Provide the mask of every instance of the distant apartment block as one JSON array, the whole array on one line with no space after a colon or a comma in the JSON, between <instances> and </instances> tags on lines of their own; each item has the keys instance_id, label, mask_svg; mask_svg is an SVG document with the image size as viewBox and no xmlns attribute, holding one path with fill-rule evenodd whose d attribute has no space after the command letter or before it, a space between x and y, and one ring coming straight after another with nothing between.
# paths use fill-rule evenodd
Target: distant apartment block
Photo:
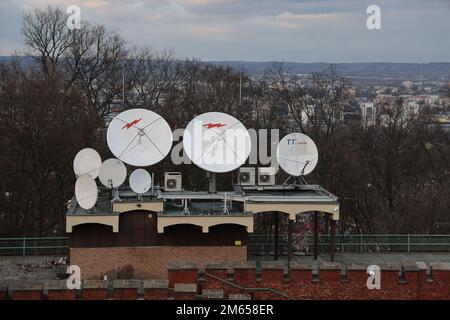
<instances>
[{"instance_id":1,"label":"distant apartment block","mask_svg":"<svg viewBox=\"0 0 450 320\"><path fill-rule=\"evenodd\" d=\"M375 125L376 119L376 111L375 104L372 102L364 102L360 104L361 116L361 122L363 126L367 127Z\"/></svg>"}]
</instances>

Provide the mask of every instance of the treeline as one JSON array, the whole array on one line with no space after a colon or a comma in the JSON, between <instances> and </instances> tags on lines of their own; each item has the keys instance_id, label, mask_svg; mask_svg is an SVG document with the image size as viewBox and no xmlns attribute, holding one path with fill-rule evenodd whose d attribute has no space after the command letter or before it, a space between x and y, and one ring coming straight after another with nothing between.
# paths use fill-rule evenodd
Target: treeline
<instances>
[{"instance_id":1,"label":"treeline","mask_svg":"<svg viewBox=\"0 0 450 320\"><path fill-rule=\"evenodd\" d=\"M191 119L202 112L219 111L234 115L250 128L261 129L280 128L280 136L291 131L301 131L312 137L318 146L320 155L318 168L308 178L309 183L319 183L340 197L342 217L339 226L341 232L388 233L449 233L450 229L449 135L437 126L431 126L427 110L411 115L404 112L400 98L385 103L383 122L370 127L361 126L360 121L344 121L344 112L357 110L347 79L340 77L333 66L323 72L313 74L306 85L290 75L284 64L275 64L266 70L264 80L253 81L244 70L238 72L226 66L214 66L194 59L176 60L170 52L156 52L147 48L130 47L119 35L101 26L85 23L80 30L67 30L66 15L59 8L50 7L24 15L22 31L28 55L33 58L33 64L24 66L19 59L0 63L0 236L7 236L64 234L66 205L73 194L75 178L71 168L76 151L86 147L96 148L104 159L111 156L105 141L107 120L112 106L119 101L124 108L148 108L162 115L174 129L184 128ZM158 181L162 180L164 171L182 171L185 189L204 189L207 181L205 173L193 165L174 166L169 158L152 168ZM232 174L218 175L218 190L230 188L233 179Z\"/></svg>"}]
</instances>

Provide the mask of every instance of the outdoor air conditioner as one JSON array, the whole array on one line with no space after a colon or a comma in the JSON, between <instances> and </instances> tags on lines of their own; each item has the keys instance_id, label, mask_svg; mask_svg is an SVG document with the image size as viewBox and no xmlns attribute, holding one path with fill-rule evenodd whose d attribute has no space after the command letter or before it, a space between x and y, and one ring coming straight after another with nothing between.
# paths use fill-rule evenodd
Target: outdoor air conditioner
<instances>
[{"instance_id":1,"label":"outdoor air conditioner","mask_svg":"<svg viewBox=\"0 0 450 320\"><path fill-rule=\"evenodd\" d=\"M167 191L181 191L182 189L182 176L180 172L165 172L164 177L164 190Z\"/></svg>"},{"instance_id":2,"label":"outdoor air conditioner","mask_svg":"<svg viewBox=\"0 0 450 320\"><path fill-rule=\"evenodd\" d=\"M239 175L239 184L242 185L246 186L255 185L255 168L251 167L242 167L244 168L240 168Z\"/></svg>"},{"instance_id":3,"label":"outdoor air conditioner","mask_svg":"<svg viewBox=\"0 0 450 320\"><path fill-rule=\"evenodd\" d=\"M258 185L275 185L275 179L276 171L274 167L260 167L262 168L258 168Z\"/></svg>"}]
</instances>

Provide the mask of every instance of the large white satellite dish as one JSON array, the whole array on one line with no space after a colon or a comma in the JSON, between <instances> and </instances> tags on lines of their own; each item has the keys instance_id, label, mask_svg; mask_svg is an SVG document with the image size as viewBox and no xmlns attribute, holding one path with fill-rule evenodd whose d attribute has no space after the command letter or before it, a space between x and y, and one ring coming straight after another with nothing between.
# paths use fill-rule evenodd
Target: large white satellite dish
<instances>
[{"instance_id":1,"label":"large white satellite dish","mask_svg":"<svg viewBox=\"0 0 450 320\"><path fill-rule=\"evenodd\" d=\"M279 143L277 149L277 159L280 166L285 172L292 176L297 176L295 177L306 175L312 172L316 166L318 161L318 150L313 140L309 137L301 133L290 133L283 138Z\"/></svg>"},{"instance_id":2,"label":"large white satellite dish","mask_svg":"<svg viewBox=\"0 0 450 320\"><path fill-rule=\"evenodd\" d=\"M82 208L87 210L92 208L96 204L98 196L98 191L97 186L94 179L88 174L83 174L77 178L75 186L75 196L78 203Z\"/></svg>"},{"instance_id":3,"label":"large white satellite dish","mask_svg":"<svg viewBox=\"0 0 450 320\"><path fill-rule=\"evenodd\" d=\"M166 121L159 115L152 111L144 109L130 109L119 114L113 119L109 125L107 132L107 142L110 149L114 156L126 163L135 166L149 166L157 163L166 157L170 150L173 142L172 130Z\"/></svg>"},{"instance_id":4,"label":"large white satellite dish","mask_svg":"<svg viewBox=\"0 0 450 320\"><path fill-rule=\"evenodd\" d=\"M249 133L242 123L231 115L218 112L210 112L199 115L189 123L184 132L183 139L183 147L186 154L192 162L202 169L212 172L220 173L232 171L241 166L247 159L251 150L251 141Z\"/></svg>"},{"instance_id":5,"label":"large white satellite dish","mask_svg":"<svg viewBox=\"0 0 450 320\"><path fill-rule=\"evenodd\" d=\"M133 191L138 194L143 194L149 190L151 186L151 182L152 182L150 173L146 170L141 168L133 171L130 176L129 181L130 186Z\"/></svg>"},{"instance_id":6,"label":"large white satellite dish","mask_svg":"<svg viewBox=\"0 0 450 320\"><path fill-rule=\"evenodd\" d=\"M74 159L73 166L74 172L76 175L78 177L84 174L88 174L94 179L98 177L99 171L102 161L100 156L97 151L91 148L87 148L80 150L77 154Z\"/></svg>"},{"instance_id":7,"label":"large white satellite dish","mask_svg":"<svg viewBox=\"0 0 450 320\"><path fill-rule=\"evenodd\" d=\"M127 171L125 166L123 162L116 158L112 158L104 161L100 168L99 175L99 179L102 184L106 187L114 189L117 188L124 183L127 175Z\"/></svg>"}]
</instances>

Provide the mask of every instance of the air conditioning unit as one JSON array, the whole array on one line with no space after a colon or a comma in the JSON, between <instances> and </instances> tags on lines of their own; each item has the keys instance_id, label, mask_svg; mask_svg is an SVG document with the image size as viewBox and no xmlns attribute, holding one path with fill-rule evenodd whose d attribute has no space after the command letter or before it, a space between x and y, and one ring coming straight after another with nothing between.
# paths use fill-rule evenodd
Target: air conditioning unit
<instances>
[{"instance_id":1,"label":"air conditioning unit","mask_svg":"<svg viewBox=\"0 0 450 320\"><path fill-rule=\"evenodd\" d=\"M251 167L242 167L244 168L240 168L239 175L239 184L244 186L247 185L247 186L251 185L255 185L255 180L256 182L255 175L255 168Z\"/></svg>"},{"instance_id":2,"label":"air conditioning unit","mask_svg":"<svg viewBox=\"0 0 450 320\"><path fill-rule=\"evenodd\" d=\"M274 167L260 167L262 168L258 168L258 185L275 185L275 179L276 171Z\"/></svg>"},{"instance_id":3,"label":"air conditioning unit","mask_svg":"<svg viewBox=\"0 0 450 320\"><path fill-rule=\"evenodd\" d=\"M165 172L164 177L164 190L169 192L176 191L181 191L182 189L182 176L180 172Z\"/></svg>"}]
</instances>

